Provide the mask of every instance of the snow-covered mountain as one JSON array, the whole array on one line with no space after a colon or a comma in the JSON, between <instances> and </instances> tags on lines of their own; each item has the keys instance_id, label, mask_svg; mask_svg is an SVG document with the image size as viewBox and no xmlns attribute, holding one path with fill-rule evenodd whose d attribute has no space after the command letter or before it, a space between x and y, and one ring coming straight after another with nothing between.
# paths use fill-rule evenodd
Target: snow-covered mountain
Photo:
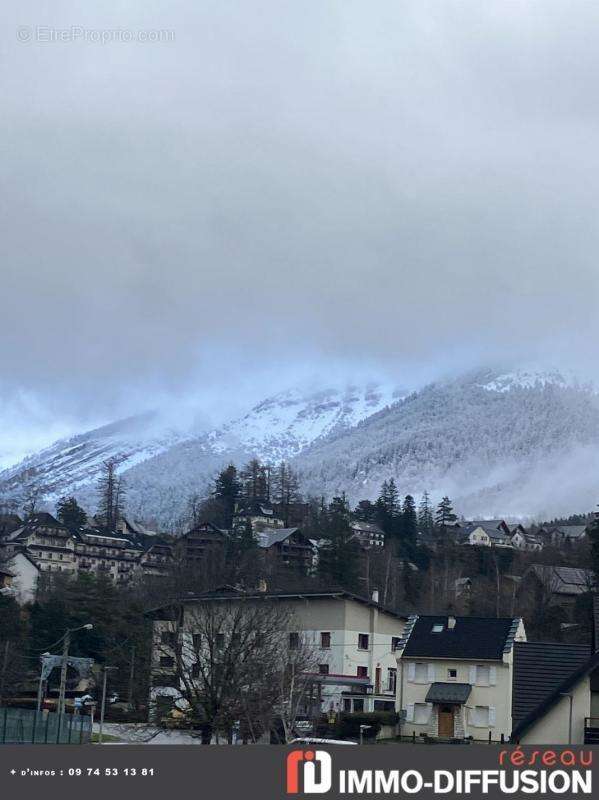
<instances>
[{"instance_id":1,"label":"snow-covered mountain","mask_svg":"<svg viewBox=\"0 0 599 800\"><path fill-rule=\"evenodd\" d=\"M295 459L305 489L330 495L346 490L351 501L375 496L383 480L394 477L401 492L417 495L427 489L435 499L449 493L461 514L477 516L545 517L590 510L599 502L599 399L596 389L558 371L520 370L509 372L486 370L428 386L359 424L355 429L314 444Z\"/></svg>"},{"instance_id":2,"label":"snow-covered mountain","mask_svg":"<svg viewBox=\"0 0 599 800\"><path fill-rule=\"evenodd\" d=\"M289 459L300 472L305 493L330 496L345 490L352 502L376 496L383 481L394 476L402 493L418 495L426 489L435 499L449 493L459 513L478 516L543 517L592 509L599 500L599 397L595 388L559 371L532 369L509 371L487 369L429 385L409 394L379 386L303 391L296 389L271 396L242 416L210 432L174 431L161 423L159 415L140 416L61 441L0 474L0 496L16 492L25 482L38 482L51 500L64 493L75 493L89 509L95 508L94 482L104 459L122 458L120 469L128 488L128 509L134 516L168 529L180 518L190 495L203 495L217 470L232 462L240 466L254 456L271 463Z\"/></svg>"},{"instance_id":3,"label":"snow-covered mountain","mask_svg":"<svg viewBox=\"0 0 599 800\"><path fill-rule=\"evenodd\" d=\"M55 444L0 473L0 494L11 496L25 484L35 483L41 487L50 503L64 493L74 493L89 509L95 505L94 485L104 461L111 457L119 460L119 471L127 480L129 509L141 518L157 520L164 525L173 525L191 494L204 492L215 471L232 461L240 465L254 456L271 463L292 459L309 445L333 433L348 429L402 397L402 393L387 387L369 385L361 387L305 391L294 389L279 393L261 402L247 413L215 430L202 433L175 431L162 425L158 414L148 414L118 422Z\"/></svg>"}]
</instances>

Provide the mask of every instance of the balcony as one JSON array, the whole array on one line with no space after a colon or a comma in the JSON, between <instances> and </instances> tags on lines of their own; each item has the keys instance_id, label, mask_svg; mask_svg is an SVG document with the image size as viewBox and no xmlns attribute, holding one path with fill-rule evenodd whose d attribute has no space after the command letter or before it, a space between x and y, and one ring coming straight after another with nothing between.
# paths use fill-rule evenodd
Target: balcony
<instances>
[{"instance_id":1,"label":"balcony","mask_svg":"<svg viewBox=\"0 0 599 800\"><path fill-rule=\"evenodd\" d=\"M584 736L584 744L590 744L592 745L599 744L599 717L585 717Z\"/></svg>"}]
</instances>

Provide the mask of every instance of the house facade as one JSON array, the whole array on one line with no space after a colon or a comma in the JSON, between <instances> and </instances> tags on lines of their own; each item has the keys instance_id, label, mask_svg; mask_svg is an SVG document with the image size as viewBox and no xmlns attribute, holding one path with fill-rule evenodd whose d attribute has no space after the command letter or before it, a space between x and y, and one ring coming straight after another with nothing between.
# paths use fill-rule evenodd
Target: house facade
<instances>
[{"instance_id":1,"label":"house facade","mask_svg":"<svg viewBox=\"0 0 599 800\"><path fill-rule=\"evenodd\" d=\"M512 729L511 702L513 678L513 644L526 638L521 618L495 618L436 616L412 616L396 652L398 665L397 708L402 717L401 734L447 740L466 739L502 741L509 738Z\"/></svg>"},{"instance_id":2,"label":"house facade","mask_svg":"<svg viewBox=\"0 0 599 800\"><path fill-rule=\"evenodd\" d=\"M207 602L272 602L290 611L289 647L300 641L312 653L313 671L308 675L318 698L316 712L394 710L397 674L395 651L403 632L406 620L382 607L375 598L370 600L344 591L331 591L296 593L243 592L229 588L198 596L196 601L188 599L178 607L184 616L182 628L191 627L198 607ZM165 663L161 644L171 629L173 609L172 605L150 612L154 627L152 666L154 677L150 701L152 707L159 707L177 698L178 692L169 675L169 665Z\"/></svg>"}]
</instances>

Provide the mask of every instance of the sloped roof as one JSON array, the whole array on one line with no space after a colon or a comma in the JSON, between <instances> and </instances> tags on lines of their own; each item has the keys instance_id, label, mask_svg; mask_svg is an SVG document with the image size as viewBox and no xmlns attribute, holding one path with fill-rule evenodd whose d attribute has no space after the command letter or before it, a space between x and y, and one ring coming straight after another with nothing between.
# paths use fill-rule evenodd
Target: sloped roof
<instances>
[{"instance_id":1,"label":"sloped roof","mask_svg":"<svg viewBox=\"0 0 599 800\"><path fill-rule=\"evenodd\" d=\"M350 523L351 528L356 531L361 531L379 535L384 535L384 531L377 524L368 522L364 522L359 520L355 520Z\"/></svg>"},{"instance_id":2,"label":"sloped roof","mask_svg":"<svg viewBox=\"0 0 599 800\"><path fill-rule=\"evenodd\" d=\"M435 682L431 684L426 696L425 702L438 703L451 703L462 704L466 702L471 692L472 686L466 683L442 682Z\"/></svg>"},{"instance_id":3,"label":"sloped roof","mask_svg":"<svg viewBox=\"0 0 599 800\"><path fill-rule=\"evenodd\" d=\"M497 530L501 528L506 525L505 520L501 519L482 519L478 520L473 520L469 523L474 526L479 526L485 528L491 528Z\"/></svg>"},{"instance_id":4,"label":"sloped roof","mask_svg":"<svg viewBox=\"0 0 599 800\"><path fill-rule=\"evenodd\" d=\"M562 534L567 538L576 539L580 538L585 535L587 529L587 525L568 525L566 526L555 526L550 529L550 534L556 531L560 532Z\"/></svg>"},{"instance_id":5,"label":"sloped roof","mask_svg":"<svg viewBox=\"0 0 599 800\"><path fill-rule=\"evenodd\" d=\"M533 572L542 580L549 582L551 590L554 594L572 595L573 594L582 594L590 590L593 584L594 576L592 571L579 568L560 566L534 564L530 566L529 571Z\"/></svg>"},{"instance_id":6,"label":"sloped roof","mask_svg":"<svg viewBox=\"0 0 599 800\"><path fill-rule=\"evenodd\" d=\"M443 658L473 660L502 660L503 653L510 650L520 621L519 618L468 617L464 616L455 617L455 627L448 628L448 615L423 616L413 617L413 624L407 626L399 650L403 649L403 657ZM435 626L443 628L440 632L432 632Z\"/></svg>"},{"instance_id":7,"label":"sloped roof","mask_svg":"<svg viewBox=\"0 0 599 800\"><path fill-rule=\"evenodd\" d=\"M301 532L296 526L291 528L283 528L272 530L261 531L256 533L257 542L259 547L268 548L275 544L283 542L296 532ZM306 545L311 542L305 536Z\"/></svg>"},{"instance_id":8,"label":"sloped roof","mask_svg":"<svg viewBox=\"0 0 599 800\"><path fill-rule=\"evenodd\" d=\"M587 661L591 654L590 646L547 642L515 642L514 647L514 671L512 709L513 722L517 724L526 717L554 690L574 671Z\"/></svg>"},{"instance_id":9,"label":"sloped roof","mask_svg":"<svg viewBox=\"0 0 599 800\"><path fill-rule=\"evenodd\" d=\"M541 718L558 703L564 693L569 692L580 680L599 666L599 652L595 652L585 662L575 669L554 689L526 716L514 727L511 737L512 741L518 741L521 736L536 722Z\"/></svg>"},{"instance_id":10,"label":"sloped roof","mask_svg":"<svg viewBox=\"0 0 599 800\"><path fill-rule=\"evenodd\" d=\"M232 586L224 586L216 589L195 595L191 594L174 601L165 604L145 612L147 616L156 617L158 612L184 604L191 604L206 601L223 601L235 599L252 600L252 599L297 600L301 601L327 599L344 599L351 600L376 609L381 612L403 621L407 620L407 615L394 611L375 601L342 589L333 588L329 590L309 590L304 592L300 591L267 591L263 592L256 590L248 591Z\"/></svg>"}]
</instances>

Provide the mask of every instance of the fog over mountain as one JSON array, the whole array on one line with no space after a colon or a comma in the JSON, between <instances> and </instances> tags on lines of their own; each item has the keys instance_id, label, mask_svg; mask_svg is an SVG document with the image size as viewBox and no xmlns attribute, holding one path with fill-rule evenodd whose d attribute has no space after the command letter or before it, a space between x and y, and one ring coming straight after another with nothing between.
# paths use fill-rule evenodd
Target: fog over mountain
<instances>
[{"instance_id":1,"label":"fog over mountain","mask_svg":"<svg viewBox=\"0 0 599 800\"><path fill-rule=\"evenodd\" d=\"M598 133L599 7L584 0L506 3L467 0L382 0L374 6L345 0L311 4L262 0L250 5L136 0L110 5L27 0L1 7L3 112L0 356L0 469L48 449L44 474L55 456L75 484L90 477L81 462L51 447L72 437L91 463L113 449L126 455L131 473L140 474L138 504L149 502L153 485L149 464L173 466L174 451L195 464L197 442L296 386L304 396L374 384L419 394L345 432L335 445L318 435L287 454L314 477L317 465L328 492L347 480L352 493L374 485L385 470L373 465L379 455L396 468L406 490L416 472L416 455L400 455L459 424L455 389L429 388L464 379L472 370L571 369L585 381L599 379L595 342L599 339ZM423 471L422 480L461 495L466 507L536 512L554 502L589 507L594 475L591 401L583 389L555 385L550 400L537 385L517 391L463 389L480 430L489 425L489 397L511 419L538 420L539 430L527 440L502 437L490 469L491 441L472 442L458 483L444 477L442 465L453 457L438 444L441 462ZM442 392L446 422L423 432L420 417ZM97 42L85 32L119 30L136 35ZM567 460L553 442L573 438ZM39 29L72 32L48 41ZM144 30L172 33L140 41ZM330 465L349 454L335 477ZM556 461L549 480L544 458ZM323 424L327 437L342 435Z\"/></svg>"}]
</instances>

